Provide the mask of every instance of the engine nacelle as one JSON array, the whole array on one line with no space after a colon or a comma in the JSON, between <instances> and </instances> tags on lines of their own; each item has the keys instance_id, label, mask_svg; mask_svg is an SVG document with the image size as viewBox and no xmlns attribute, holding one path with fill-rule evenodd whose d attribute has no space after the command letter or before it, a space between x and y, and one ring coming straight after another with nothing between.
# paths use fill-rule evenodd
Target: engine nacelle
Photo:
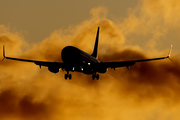
<instances>
[{"instance_id":1,"label":"engine nacelle","mask_svg":"<svg viewBox=\"0 0 180 120\"><path fill-rule=\"evenodd\" d=\"M105 67L100 67L95 70L100 73L104 73L107 72L108 69Z\"/></svg>"},{"instance_id":2,"label":"engine nacelle","mask_svg":"<svg viewBox=\"0 0 180 120\"><path fill-rule=\"evenodd\" d=\"M48 69L50 72L57 73L59 72L60 68L56 66L48 66Z\"/></svg>"}]
</instances>

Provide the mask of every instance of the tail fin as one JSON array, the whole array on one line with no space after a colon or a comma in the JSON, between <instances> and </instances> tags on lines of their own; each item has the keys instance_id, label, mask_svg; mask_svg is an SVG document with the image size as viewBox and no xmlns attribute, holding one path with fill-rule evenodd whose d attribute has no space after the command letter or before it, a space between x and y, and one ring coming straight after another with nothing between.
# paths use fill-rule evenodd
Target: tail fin
<instances>
[{"instance_id":1,"label":"tail fin","mask_svg":"<svg viewBox=\"0 0 180 120\"><path fill-rule=\"evenodd\" d=\"M96 38L95 45L94 46L94 50L91 56L92 56L96 58L97 58L98 46L99 35L99 31L100 27L98 27Z\"/></svg>"}]
</instances>

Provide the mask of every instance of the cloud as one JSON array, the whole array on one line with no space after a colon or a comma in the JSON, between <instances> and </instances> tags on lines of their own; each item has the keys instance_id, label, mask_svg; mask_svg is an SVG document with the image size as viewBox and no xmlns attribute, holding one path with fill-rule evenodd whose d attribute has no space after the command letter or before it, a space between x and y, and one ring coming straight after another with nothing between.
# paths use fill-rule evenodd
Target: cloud
<instances>
[{"instance_id":1,"label":"cloud","mask_svg":"<svg viewBox=\"0 0 180 120\"><path fill-rule=\"evenodd\" d=\"M6 60L0 63L0 116L5 120L12 119L16 120L31 119L43 119L47 120L68 119L123 119L153 119L157 120L170 118L175 120L179 118L179 102L180 69L179 57L178 53L173 53L173 62L167 60L139 63L133 65L129 71L127 68L120 68L115 71L111 69L105 74L100 74L100 80L96 81L91 79L91 76L78 73L72 73L73 77L72 80L64 80L64 75L66 72L61 71L56 74L50 73L47 68L43 67L41 69L37 66L31 63L28 63ZM150 52L135 44L128 45L127 36L131 34L146 35L151 34L155 31L153 35L159 35L158 31L155 26L155 22L149 22L148 19L143 19L145 14L141 13L146 7L146 2L152 2L152 6L156 3L155 7L162 4L160 0L156 2L157 1L141 1L138 7L131 10L129 17L124 20L121 24L116 23L106 18L107 10L103 7L95 8L91 10L92 18L75 26L72 26L65 30L58 30L54 32L47 38L41 42L33 45L29 47L19 32L12 32L4 26L0 26L0 45L6 45L6 54L10 56L40 60L55 61L61 61L61 50L67 45L73 45L85 51L90 54L92 52L98 25L100 28L99 55L98 57L100 61L116 61L142 59L152 57L166 56L169 50L158 51L153 46ZM136 16L136 12L140 12L139 17ZM145 21L151 23L145 26ZM162 14L163 10L156 10ZM144 12L149 14L149 9ZM146 30L145 27L151 28ZM147 8L151 5L148 4Z\"/></svg>"},{"instance_id":2,"label":"cloud","mask_svg":"<svg viewBox=\"0 0 180 120\"><path fill-rule=\"evenodd\" d=\"M134 8L129 8L128 18L127 16L122 23L118 24L122 31L125 36L129 39L130 39L133 44L139 42L142 47L150 49L161 49L159 50L165 49L164 45L173 44L179 44L178 40L177 39L178 35L180 26L179 26L178 22L180 21L180 18L177 11L179 11L179 6L180 2L177 0L165 0L167 1L161 0L155 0L157 1L151 0L140 0L138 5ZM172 41L172 34L177 37L174 37L173 36L173 40Z\"/></svg>"}]
</instances>

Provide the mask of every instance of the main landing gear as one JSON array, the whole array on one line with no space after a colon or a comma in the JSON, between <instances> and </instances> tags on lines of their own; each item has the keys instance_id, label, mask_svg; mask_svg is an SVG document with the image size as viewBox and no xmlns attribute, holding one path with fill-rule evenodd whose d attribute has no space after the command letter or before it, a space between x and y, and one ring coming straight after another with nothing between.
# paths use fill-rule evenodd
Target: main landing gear
<instances>
[{"instance_id":1,"label":"main landing gear","mask_svg":"<svg viewBox=\"0 0 180 120\"><path fill-rule=\"evenodd\" d=\"M72 78L72 75L68 73L70 72L68 70L66 75L65 73L65 77L66 81L68 77L71 81Z\"/></svg>"},{"instance_id":2,"label":"main landing gear","mask_svg":"<svg viewBox=\"0 0 180 120\"><path fill-rule=\"evenodd\" d=\"M93 81L96 77L97 80L99 80L99 74L94 73L92 76Z\"/></svg>"}]
</instances>

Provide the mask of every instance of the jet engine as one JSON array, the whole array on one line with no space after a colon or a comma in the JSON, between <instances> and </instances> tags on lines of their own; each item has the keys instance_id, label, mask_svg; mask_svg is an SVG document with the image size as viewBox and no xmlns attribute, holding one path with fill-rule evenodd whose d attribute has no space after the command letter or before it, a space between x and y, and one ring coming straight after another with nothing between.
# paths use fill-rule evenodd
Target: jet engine
<instances>
[{"instance_id":1,"label":"jet engine","mask_svg":"<svg viewBox=\"0 0 180 120\"><path fill-rule=\"evenodd\" d=\"M107 67L98 67L96 71L100 73L103 73L107 72Z\"/></svg>"},{"instance_id":2,"label":"jet engine","mask_svg":"<svg viewBox=\"0 0 180 120\"><path fill-rule=\"evenodd\" d=\"M60 68L56 66L48 66L48 69L50 72L57 73L59 72Z\"/></svg>"}]
</instances>

